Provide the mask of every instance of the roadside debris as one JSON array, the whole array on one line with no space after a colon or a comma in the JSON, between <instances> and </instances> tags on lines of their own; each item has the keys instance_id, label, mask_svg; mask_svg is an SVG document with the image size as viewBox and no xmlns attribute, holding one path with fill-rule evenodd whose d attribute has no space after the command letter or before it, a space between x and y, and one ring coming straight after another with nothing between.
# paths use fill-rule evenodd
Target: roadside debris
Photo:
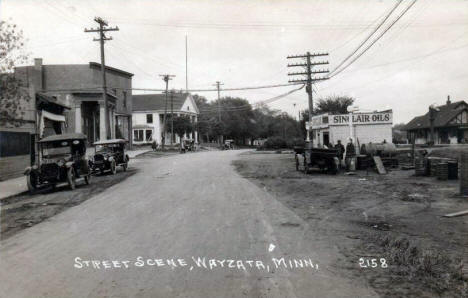
<instances>
[{"instance_id":1,"label":"roadside debris","mask_svg":"<svg viewBox=\"0 0 468 298\"><path fill-rule=\"evenodd\" d=\"M466 210L462 211L453 213L448 213L450 214L443 215L443 217L455 217L468 215L468 210Z\"/></svg>"}]
</instances>

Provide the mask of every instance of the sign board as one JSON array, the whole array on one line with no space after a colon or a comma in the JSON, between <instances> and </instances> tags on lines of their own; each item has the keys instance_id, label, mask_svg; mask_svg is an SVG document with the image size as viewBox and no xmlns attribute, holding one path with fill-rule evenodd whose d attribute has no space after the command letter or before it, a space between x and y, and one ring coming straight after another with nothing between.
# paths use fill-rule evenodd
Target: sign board
<instances>
[{"instance_id":1,"label":"sign board","mask_svg":"<svg viewBox=\"0 0 468 298\"><path fill-rule=\"evenodd\" d=\"M379 124L392 124L393 122L392 112L378 112L374 113L360 113L352 114L353 119L352 120L353 125ZM349 121L350 115L348 114L342 114L338 115L329 115L329 125L349 125Z\"/></svg>"},{"instance_id":2,"label":"sign board","mask_svg":"<svg viewBox=\"0 0 468 298\"><path fill-rule=\"evenodd\" d=\"M327 114L323 114L321 115L320 115L312 117L312 129L314 129L328 127L329 121L329 115Z\"/></svg>"}]
</instances>

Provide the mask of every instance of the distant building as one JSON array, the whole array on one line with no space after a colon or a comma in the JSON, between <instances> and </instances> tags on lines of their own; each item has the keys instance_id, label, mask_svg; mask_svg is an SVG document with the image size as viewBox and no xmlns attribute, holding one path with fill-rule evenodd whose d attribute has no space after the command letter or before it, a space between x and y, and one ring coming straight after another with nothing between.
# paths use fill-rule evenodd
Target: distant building
<instances>
[{"instance_id":1,"label":"distant building","mask_svg":"<svg viewBox=\"0 0 468 298\"><path fill-rule=\"evenodd\" d=\"M87 135L89 145L105 136L104 120L105 114L105 109L102 97L102 76L100 64L93 62L88 64L68 65L43 65L42 59L35 59L33 66L16 67L13 74L21 83L21 87L29 96L30 100L18 100L25 113L19 119L15 119L18 124L14 125L5 124L0 127L0 180L20 175L26 167L33 163L38 158L35 142L46 136L57 134L78 132ZM106 67L108 91L109 117L111 125L111 138L127 138L131 143L132 79L133 74L110 67Z\"/></svg>"},{"instance_id":2,"label":"distant building","mask_svg":"<svg viewBox=\"0 0 468 298\"><path fill-rule=\"evenodd\" d=\"M361 144L372 142L373 143L392 142L392 133L393 115L392 110L368 113L355 112L351 114L326 114L318 115L313 117L311 127L314 147L329 144L336 145L339 139L342 144L346 144L351 137L356 144L356 140Z\"/></svg>"},{"instance_id":3,"label":"distant building","mask_svg":"<svg viewBox=\"0 0 468 298\"><path fill-rule=\"evenodd\" d=\"M172 100L170 93L167 97L167 106L166 103L166 98L165 94L153 94L133 95L133 113L132 117L133 131L133 144L147 144L152 143L154 139L158 144L162 144L163 129L164 123L164 116L165 110L169 116L172 110L173 116L185 115L189 116L192 123L198 122L199 111L197 106L191 95L187 93L173 93ZM191 134L183 136L184 138L193 140L198 144L198 133L194 130ZM171 143L171 133L166 131L165 144L168 145ZM175 135L173 139L175 143L180 143L180 137ZM170 127L170 122L168 119L167 126Z\"/></svg>"},{"instance_id":4,"label":"distant building","mask_svg":"<svg viewBox=\"0 0 468 298\"><path fill-rule=\"evenodd\" d=\"M435 107L429 107L429 111L424 115L413 118L403 129L407 132L408 138L410 143L421 144L431 143L432 139L431 134L431 126L433 130L433 140L434 144L451 144L468 143L468 105L465 101L451 102L449 96L446 103L447 104Z\"/></svg>"}]
</instances>

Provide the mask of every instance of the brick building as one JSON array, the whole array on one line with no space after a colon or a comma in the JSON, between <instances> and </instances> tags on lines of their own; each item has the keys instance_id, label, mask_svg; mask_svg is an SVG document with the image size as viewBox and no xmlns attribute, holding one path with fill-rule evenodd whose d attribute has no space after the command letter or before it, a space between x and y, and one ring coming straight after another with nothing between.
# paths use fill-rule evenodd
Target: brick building
<instances>
[{"instance_id":1,"label":"brick building","mask_svg":"<svg viewBox=\"0 0 468 298\"><path fill-rule=\"evenodd\" d=\"M19 102L26 112L19 121L22 125L1 125L0 130L0 180L18 175L38 157L35 148L35 142L48 135L66 133L82 133L88 136L88 146L105 136L105 109L102 94L102 80L101 65L92 61L88 64L68 65L43 65L42 59L35 59L33 66L15 67L14 76L21 81L22 88L28 91L30 100ZM131 143L132 124L131 120L132 104L132 80L133 74L111 67L106 67L106 73L108 90L107 94L111 127L111 138L125 138Z\"/></svg>"}]
</instances>

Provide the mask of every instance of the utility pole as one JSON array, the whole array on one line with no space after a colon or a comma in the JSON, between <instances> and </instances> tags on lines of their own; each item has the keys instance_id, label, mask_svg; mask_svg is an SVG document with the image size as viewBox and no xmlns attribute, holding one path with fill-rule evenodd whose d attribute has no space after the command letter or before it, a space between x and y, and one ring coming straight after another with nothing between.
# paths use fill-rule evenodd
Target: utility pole
<instances>
[{"instance_id":1,"label":"utility pole","mask_svg":"<svg viewBox=\"0 0 468 298\"><path fill-rule=\"evenodd\" d=\"M174 129L173 123L174 125L173 119L174 121L173 116L174 118L173 113L173 95L174 95L173 91L170 92L171 96L171 147L173 144L174 141L175 143L174 135L174 131L173 127Z\"/></svg>"},{"instance_id":2,"label":"utility pole","mask_svg":"<svg viewBox=\"0 0 468 298\"><path fill-rule=\"evenodd\" d=\"M223 85L220 81L216 81L216 84L212 86L216 86L217 87L218 99L218 104L217 102L218 108L218 120L221 125L221 113L220 96L220 86ZM223 138L221 134L219 137L218 135L218 141L220 145L222 144L223 140Z\"/></svg>"},{"instance_id":3,"label":"utility pole","mask_svg":"<svg viewBox=\"0 0 468 298\"><path fill-rule=\"evenodd\" d=\"M185 66L186 78L186 91L188 94L188 47L187 34L185 37L185 60L186 68Z\"/></svg>"},{"instance_id":4,"label":"utility pole","mask_svg":"<svg viewBox=\"0 0 468 298\"><path fill-rule=\"evenodd\" d=\"M111 139L111 133L109 114L109 110L107 96L107 89L106 78L105 65L104 42L108 40L112 40L112 37L106 37L104 32L111 31L119 31L119 27L108 27L108 23L100 17L95 17L93 20L99 24L99 28L93 29L94 28L89 29L85 28L84 32L88 33L91 32L99 32L99 38L94 38L93 41L100 41L101 67L102 77L103 91L103 95L102 95L105 107L105 136L100 136L101 139Z\"/></svg>"},{"instance_id":5,"label":"utility pole","mask_svg":"<svg viewBox=\"0 0 468 298\"><path fill-rule=\"evenodd\" d=\"M168 96L168 85L170 80L172 80L172 77L175 77L175 75L165 74L163 74L159 76L162 77L164 82L165 82L165 108L163 120L163 124L162 143L162 149L164 150L165 143L166 129L167 114ZM171 134L171 138L172 140L172 136Z\"/></svg>"},{"instance_id":6,"label":"utility pole","mask_svg":"<svg viewBox=\"0 0 468 298\"><path fill-rule=\"evenodd\" d=\"M308 95L309 115L309 128L307 131L307 137L306 142L311 142L311 130L313 107L313 86L312 88L314 82L328 79L328 77L313 77L313 75L321 73L328 73L330 70L313 70L313 66L329 64L329 61L323 61L313 62L312 59L319 56L328 56L328 53L316 53L312 54L308 52L304 55L287 56L288 59L295 59L297 58L306 59L305 63L288 64L288 67L304 67L306 71L302 72L288 73L289 76L299 75L306 76L306 78L289 80L290 83L301 83L306 84L306 91Z\"/></svg>"}]
</instances>

